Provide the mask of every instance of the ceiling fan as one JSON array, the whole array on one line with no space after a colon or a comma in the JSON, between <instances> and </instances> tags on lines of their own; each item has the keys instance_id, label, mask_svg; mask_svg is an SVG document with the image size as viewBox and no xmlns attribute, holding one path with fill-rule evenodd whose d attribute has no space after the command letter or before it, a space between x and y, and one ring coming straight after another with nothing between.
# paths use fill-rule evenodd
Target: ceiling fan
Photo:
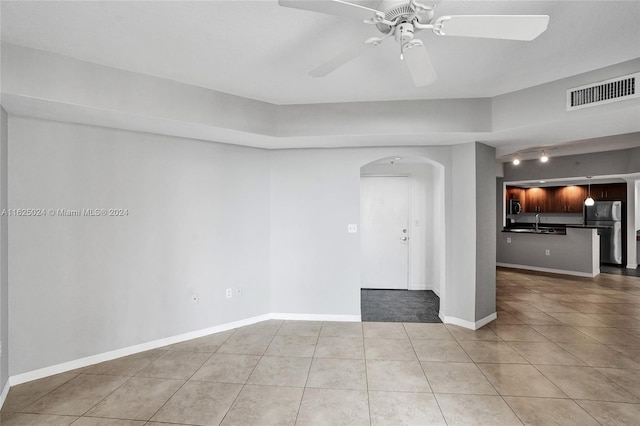
<instances>
[{"instance_id":1,"label":"ceiling fan","mask_svg":"<svg viewBox=\"0 0 640 426\"><path fill-rule=\"evenodd\" d=\"M438 36L455 36L530 41L536 38L548 28L549 15L459 15L434 17L434 10L440 0L433 0L427 5L419 3L415 0L382 2L383 10L378 10L348 1L340 0L278 0L281 6L359 19L366 24L375 26L382 35L370 38L344 51L329 61L311 71L310 76L322 78L361 54L369 47L376 47L389 38L393 37L399 45L400 57L406 63L415 86L420 87L433 83L437 77L423 41L414 37L417 32L429 28Z\"/></svg>"}]
</instances>

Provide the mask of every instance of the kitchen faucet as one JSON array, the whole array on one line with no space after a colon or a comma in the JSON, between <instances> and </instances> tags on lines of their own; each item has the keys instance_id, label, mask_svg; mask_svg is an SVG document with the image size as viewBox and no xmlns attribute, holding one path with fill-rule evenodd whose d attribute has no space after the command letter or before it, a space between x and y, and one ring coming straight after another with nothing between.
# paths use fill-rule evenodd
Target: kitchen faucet
<instances>
[{"instance_id":1,"label":"kitchen faucet","mask_svg":"<svg viewBox=\"0 0 640 426\"><path fill-rule=\"evenodd\" d=\"M535 232L538 232L539 230L539 228L540 214L536 214L535 217Z\"/></svg>"}]
</instances>

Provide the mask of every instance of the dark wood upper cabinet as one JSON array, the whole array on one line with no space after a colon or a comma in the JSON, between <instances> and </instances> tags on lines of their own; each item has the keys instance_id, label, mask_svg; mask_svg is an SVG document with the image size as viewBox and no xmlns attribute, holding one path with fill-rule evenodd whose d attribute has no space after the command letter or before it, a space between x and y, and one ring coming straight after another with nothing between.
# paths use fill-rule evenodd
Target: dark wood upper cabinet
<instances>
[{"instance_id":1,"label":"dark wood upper cabinet","mask_svg":"<svg viewBox=\"0 0 640 426\"><path fill-rule=\"evenodd\" d=\"M607 184L591 185L591 191L592 197L596 200L622 200L626 201L627 190L626 183L615 183L611 184Z\"/></svg>"},{"instance_id":2,"label":"dark wood upper cabinet","mask_svg":"<svg viewBox=\"0 0 640 426\"><path fill-rule=\"evenodd\" d=\"M530 188L526 190L526 209L524 209L524 212L549 212L553 210L553 196L554 188Z\"/></svg>"},{"instance_id":3,"label":"dark wood upper cabinet","mask_svg":"<svg viewBox=\"0 0 640 426\"><path fill-rule=\"evenodd\" d=\"M584 201L587 196L586 189L581 186L567 186L565 187L559 187L555 188L554 204L553 211L563 213L583 213Z\"/></svg>"},{"instance_id":4,"label":"dark wood upper cabinet","mask_svg":"<svg viewBox=\"0 0 640 426\"><path fill-rule=\"evenodd\" d=\"M506 190L506 199L508 200L513 199L517 199L521 201L525 196L525 190L524 188L514 187L507 187Z\"/></svg>"},{"instance_id":5,"label":"dark wood upper cabinet","mask_svg":"<svg viewBox=\"0 0 640 426\"><path fill-rule=\"evenodd\" d=\"M566 186L552 187L532 188L506 187L506 205L508 206L508 199L516 199L520 200L521 208L523 213L583 213L584 206L584 202L588 195L588 188L585 184L578 186ZM626 183L614 183L612 184L601 184L591 185L591 195L596 201L607 200L621 200L626 201Z\"/></svg>"}]
</instances>

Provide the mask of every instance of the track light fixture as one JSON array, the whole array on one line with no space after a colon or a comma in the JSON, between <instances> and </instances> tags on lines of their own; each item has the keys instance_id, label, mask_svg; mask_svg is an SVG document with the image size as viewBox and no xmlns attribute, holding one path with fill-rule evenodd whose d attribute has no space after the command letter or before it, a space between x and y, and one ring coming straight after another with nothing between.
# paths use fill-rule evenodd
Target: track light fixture
<instances>
[{"instance_id":1,"label":"track light fixture","mask_svg":"<svg viewBox=\"0 0 640 426\"><path fill-rule=\"evenodd\" d=\"M520 163L520 161L517 155L513 160L513 162L512 160L513 165L519 165Z\"/></svg>"},{"instance_id":2,"label":"track light fixture","mask_svg":"<svg viewBox=\"0 0 640 426\"><path fill-rule=\"evenodd\" d=\"M544 150L543 150L541 154L540 161L544 163L546 163L549 159Z\"/></svg>"}]
</instances>

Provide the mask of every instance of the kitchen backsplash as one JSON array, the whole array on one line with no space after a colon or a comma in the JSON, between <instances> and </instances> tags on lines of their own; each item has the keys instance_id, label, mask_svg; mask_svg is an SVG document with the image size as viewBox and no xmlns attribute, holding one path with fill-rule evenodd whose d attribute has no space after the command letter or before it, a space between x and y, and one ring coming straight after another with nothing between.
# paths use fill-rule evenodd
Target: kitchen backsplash
<instances>
[{"instance_id":1,"label":"kitchen backsplash","mask_svg":"<svg viewBox=\"0 0 640 426\"><path fill-rule=\"evenodd\" d=\"M544 224L557 224L576 225L580 225L584 223L584 216L580 213L539 213L539 223ZM522 224L531 224L536 222L536 213L523 213L516 215L508 215L507 218L513 224L521 223Z\"/></svg>"}]
</instances>

